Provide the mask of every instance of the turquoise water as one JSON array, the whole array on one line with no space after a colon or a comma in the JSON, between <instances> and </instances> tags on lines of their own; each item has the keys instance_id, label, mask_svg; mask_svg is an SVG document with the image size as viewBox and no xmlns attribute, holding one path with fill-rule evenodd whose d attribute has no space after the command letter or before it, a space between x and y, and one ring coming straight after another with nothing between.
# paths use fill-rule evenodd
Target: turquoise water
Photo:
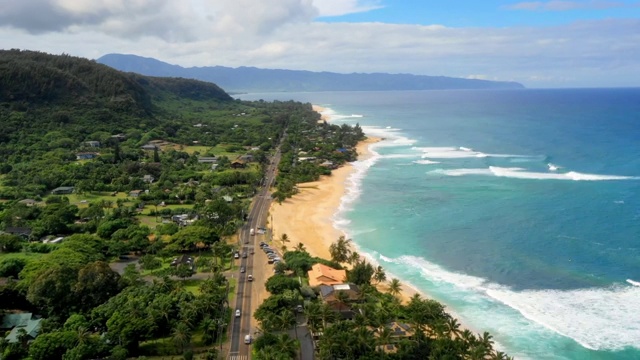
<instances>
[{"instance_id":1,"label":"turquoise water","mask_svg":"<svg viewBox=\"0 0 640 360\"><path fill-rule=\"evenodd\" d=\"M359 92L244 95L243 99L291 99L310 102L330 108L336 122L359 123L369 135L384 137L385 141L372 146L373 158L355 163L357 171L349 180L348 192L336 217L336 226L347 232L364 254L409 285L441 301L469 327L477 331L491 331L498 347L521 359L640 359L640 169L640 89L591 89L587 90Z\"/></svg>"}]
</instances>

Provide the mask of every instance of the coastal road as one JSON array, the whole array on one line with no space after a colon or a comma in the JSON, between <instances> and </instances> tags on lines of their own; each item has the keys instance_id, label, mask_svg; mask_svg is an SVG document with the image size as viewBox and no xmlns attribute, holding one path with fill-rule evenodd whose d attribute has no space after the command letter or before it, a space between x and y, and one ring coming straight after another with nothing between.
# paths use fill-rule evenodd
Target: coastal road
<instances>
[{"instance_id":1,"label":"coastal road","mask_svg":"<svg viewBox=\"0 0 640 360\"><path fill-rule=\"evenodd\" d=\"M252 248L257 256L259 248L256 243L261 236L257 235L257 228L266 228L267 216L271 202L270 187L274 184L275 173L281 157L280 147L278 146L266 171L263 185L254 198L248 217L247 223L241 228L238 245L241 253L246 252L247 258L239 257L240 267L244 267L245 273L238 272L233 276L238 279L235 306L231 308L233 317L231 324L231 344L228 356L228 360L250 360L250 345L244 344L245 335L255 336L251 333L251 298L253 282L247 281L247 275L254 273L254 255L250 255ZM255 229L256 235L250 235L250 229ZM254 286L264 286L259 280ZM236 310L240 310L240 317L236 317ZM257 271L261 266L255 266Z\"/></svg>"}]
</instances>

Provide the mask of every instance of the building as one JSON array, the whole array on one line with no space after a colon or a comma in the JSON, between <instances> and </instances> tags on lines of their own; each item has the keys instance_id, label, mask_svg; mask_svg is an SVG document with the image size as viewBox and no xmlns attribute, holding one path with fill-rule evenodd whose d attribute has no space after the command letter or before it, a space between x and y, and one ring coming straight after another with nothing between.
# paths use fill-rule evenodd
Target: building
<instances>
[{"instance_id":1,"label":"building","mask_svg":"<svg viewBox=\"0 0 640 360\"><path fill-rule=\"evenodd\" d=\"M0 325L0 330L7 331L11 330L5 338L9 343L15 343L19 341L23 329L26 334L27 341L31 341L37 337L41 329L41 324L42 318L34 317L32 313L21 313L17 314L7 314L2 317L2 321Z\"/></svg>"},{"instance_id":2,"label":"building","mask_svg":"<svg viewBox=\"0 0 640 360\"><path fill-rule=\"evenodd\" d=\"M246 162L253 162L254 160L254 156L250 154L246 154L241 156L237 159Z\"/></svg>"},{"instance_id":3,"label":"building","mask_svg":"<svg viewBox=\"0 0 640 360\"><path fill-rule=\"evenodd\" d=\"M230 165L231 168L236 169L245 168L246 165L244 161L240 160L234 160Z\"/></svg>"},{"instance_id":4,"label":"building","mask_svg":"<svg viewBox=\"0 0 640 360\"><path fill-rule=\"evenodd\" d=\"M376 346L377 350L381 350L387 353L393 353L397 352L397 345L402 339L413 340L415 332L411 326L407 324L394 321L389 323L384 326L389 332L389 339L387 344L383 344ZM380 333L374 330L374 335L376 338L380 338Z\"/></svg>"},{"instance_id":5,"label":"building","mask_svg":"<svg viewBox=\"0 0 640 360\"><path fill-rule=\"evenodd\" d=\"M73 193L75 188L72 186L64 186L53 189L51 192L52 195L58 195L71 194Z\"/></svg>"},{"instance_id":6,"label":"building","mask_svg":"<svg viewBox=\"0 0 640 360\"><path fill-rule=\"evenodd\" d=\"M98 141L86 141L84 144L89 147L99 148L101 145L102 144Z\"/></svg>"},{"instance_id":7,"label":"building","mask_svg":"<svg viewBox=\"0 0 640 360\"><path fill-rule=\"evenodd\" d=\"M322 285L327 285L329 286L337 284L342 284L346 279L346 270L338 270L330 267L323 264L318 263L313 265L311 270L308 272L309 282L309 286L314 287Z\"/></svg>"},{"instance_id":8,"label":"building","mask_svg":"<svg viewBox=\"0 0 640 360\"><path fill-rule=\"evenodd\" d=\"M30 207L36 205L38 202L36 200L32 199L23 199L25 200L20 200L19 203Z\"/></svg>"},{"instance_id":9,"label":"building","mask_svg":"<svg viewBox=\"0 0 640 360\"><path fill-rule=\"evenodd\" d=\"M156 179L151 175L144 175L142 180L147 183L151 183Z\"/></svg>"},{"instance_id":10,"label":"building","mask_svg":"<svg viewBox=\"0 0 640 360\"><path fill-rule=\"evenodd\" d=\"M223 200L228 203L230 203L234 200L233 199L232 197L228 195L224 195L223 197L222 195Z\"/></svg>"},{"instance_id":11,"label":"building","mask_svg":"<svg viewBox=\"0 0 640 360\"><path fill-rule=\"evenodd\" d=\"M112 135L111 138L113 138L119 141L127 140L126 139L126 135L121 133L120 134Z\"/></svg>"},{"instance_id":12,"label":"building","mask_svg":"<svg viewBox=\"0 0 640 360\"><path fill-rule=\"evenodd\" d=\"M218 158L214 156L212 157L211 157L202 156L198 157L198 162L201 163L210 163L214 164L218 162Z\"/></svg>"},{"instance_id":13,"label":"building","mask_svg":"<svg viewBox=\"0 0 640 360\"><path fill-rule=\"evenodd\" d=\"M97 153L89 152L84 152L80 153L77 153L76 155L76 159L79 160L88 160L96 158L98 155Z\"/></svg>"},{"instance_id":14,"label":"building","mask_svg":"<svg viewBox=\"0 0 640 360\"><path fill-rule=\"evenodd\" d=\"M351 319L356 315L349 304L360 301L360 292L357 286L352 284L346 284L327 285L320 285L320 298L335 311L339 313L343 318Z\"/></svg>"},{"instance_id":15,"label":"building","mask_svg":"<svg viewBox=\"0 0 640 360\"><path fill-rule=\"evenodd\" d=\"M28 239L31 235L32 231L30 228L22 227L7 227L4 231L4 233L19 236L25 239Z\"/></svg>"},{"instance_id":16,"label":"building","mask_svg":"<svg viewBox=\"0 0 640 360\"><path fill-rule=\"evenodd\" d=\"M135 198L139 197L143 190L133 190L129 192L129 196L132 197L137 197Z\"/></svg>"},{"instance_id":17,"label":"building","mask_svg":"<svg viewBox=\"0 0 640 360\"><path fill-rule=\"evenodd\" d=\"M159 147L157 145L149 143L150 144L146 144L140 147L142 148L140 149L152 151L157 150L159 150Z\"/></svg>"}]
</instances>

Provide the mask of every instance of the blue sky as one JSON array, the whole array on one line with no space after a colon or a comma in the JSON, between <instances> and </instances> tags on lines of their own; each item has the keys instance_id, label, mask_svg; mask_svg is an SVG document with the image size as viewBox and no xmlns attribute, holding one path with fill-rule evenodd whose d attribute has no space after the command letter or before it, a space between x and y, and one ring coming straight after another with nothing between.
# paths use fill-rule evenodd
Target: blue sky
<instances>
[{"instance_id":1,"label":"blue sky","mask_svg":"<svg viewBox=\"0 0 640 360\"><path fill-rule=\"evenodd\" d=\"M361 72L406 73L519 82L530 88L594 87L640 87L640 0L553 0L531 1L463 0L258 0L49 0L1 1L3 7L0 13L0 44L6 48L32 49L56 54L65 53L94 59L108 53L127 53L150 57L181 66L244 66L346 73Z\"/></svg>"},{"instance_id":2,"label":"blue sky","mask_svg":"<svg viewBox=\"0 0 640 360\"><path fill-rule=\"evenodd\" d=\"M426 25L437 24L453 27L496 27L519 26L547 26L564 24L582 20L611 19L640 18L640 1L529 1L461 0L444 1L424 0L387 0L370 2L371 6L377 8L373 10L348 14L340 16L330 16L322 17L318 20L329 22L377 22L403 24L413 24Z\"/></svg>"}]
</instances>

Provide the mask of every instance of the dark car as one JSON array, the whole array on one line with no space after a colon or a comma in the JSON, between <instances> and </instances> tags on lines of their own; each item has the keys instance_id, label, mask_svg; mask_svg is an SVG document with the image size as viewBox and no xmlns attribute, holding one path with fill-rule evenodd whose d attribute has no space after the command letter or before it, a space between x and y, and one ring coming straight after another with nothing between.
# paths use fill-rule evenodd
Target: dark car
<instances>
[{"instance_id":1,"label":"dark car","mask_svg":"<svg viewBox=\"0 0 640 360\"><path fill-rule=\"evenodd\" d=\"M247 258L247 252L246 251L242 253L242 258Z\"/></svg>"},{"instance_id":2,"label":"dark car","mask_svg":"<svg viewBox=\"0 0 640 360\"><path fill-rule=\"evenodd\" d=\"M240 272L243 273L247 272L246 271L245 267L244 266L240 268Z\"/></svg>"}]
</instances>

